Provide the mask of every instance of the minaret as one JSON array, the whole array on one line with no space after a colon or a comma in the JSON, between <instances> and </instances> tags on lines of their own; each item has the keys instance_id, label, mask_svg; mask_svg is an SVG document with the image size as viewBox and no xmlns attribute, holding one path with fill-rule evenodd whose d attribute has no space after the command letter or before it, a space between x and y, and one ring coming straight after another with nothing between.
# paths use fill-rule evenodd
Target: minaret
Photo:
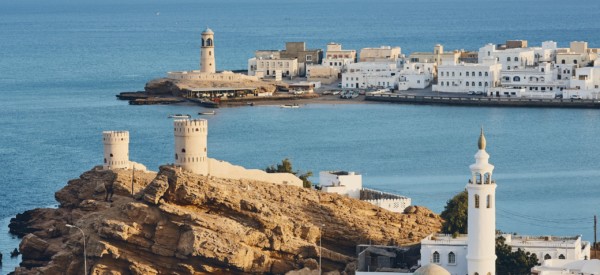
<instances>
[{"instance_id":1,"label":"minaret","mask_svg":"<svg viewBox=\"0 0 600 275\"><path fill-rule=\"evenodd\" d=\"M484 135L482 128L478 143L479 150L475 155L476 162L470 166L472 176L466 187L468 194L468 248L467 253L468 271L468 275L495 275L495 262L496 258L495 251L495 193L496 185L492 177L494 166L488 162L489 156L485 150L486 146L486 140Z\"/></svg>"},{"instance_id":2,"label":"minaret","mask_svg":"<svg viewBox=\"0 0 600 275\"><path fill-rule=\"evenodd\" d=\"M103 167L104 170L119 169L129 169L129 131L103 131L104 156Z\"/></svg>"},{"instance_id":3,"label":"minaret","mask_svg":"<svg viewBox=\"0 0 600 275\"><path fill-rule=\"evenodd\" d=\"M208 175L207 140L207 120L201 119L182 119L174 121L175 153L175 164L190 172L201 175Z\"/></svg>"},{"instance_id":4,"label":"minaret","mask_svg":"<svg viewBox=\"0 0 600 275\"><path fill-rule=\"evenodd\" d=\"M214 51L214 33L211 29L207 27L201 34L201 47L200 70L201 72L214 73L216 72L216 65Z\"/></svg>"}]
</instances>

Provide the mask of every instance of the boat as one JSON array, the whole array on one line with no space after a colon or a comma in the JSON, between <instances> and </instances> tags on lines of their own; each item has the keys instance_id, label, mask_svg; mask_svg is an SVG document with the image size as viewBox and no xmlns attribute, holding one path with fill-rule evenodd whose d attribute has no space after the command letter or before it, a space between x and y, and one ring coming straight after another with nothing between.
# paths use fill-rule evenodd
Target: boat
<instances>
[{"instance_id":1,"label":"boat","mask_svg":"<svg viewBox=\"0 0 600 275\"><path fill-rule=\"evenodd\" d=\"M187 99L200 105L201 106L209 108L219 108L219 104L216 102L209 99L190 98Z\"/></svg>"},{"instance_id":2,"label":"boat","mask_svg":"<svg viewBox=\"0 0 600 275\"><path fill-rule=\"evenodd\" d=\"M170 118L176 118L187 119L191 118L191 115L187 114L171 114L167 117Z\"/></svg>"},{"instance_id":3,"label":"boat","mask_svg":"<svg viewBox=\"0 0 600 275\"><path fill-rule=\"evenodd\" d=\"M197 114L202 115L214 115L217 113L214 111L209 111L207 112L200 112Z\"/></svg>"},{"instance_id":4,"label":"boat","mask_svg":"<svg viewBox=\"0 0 600 275\"><path fill-rule=\"evenodd\" d=\"M287 104L283 105L280 105L280 108L299 108L301 107L297 104Z\"/></svg>"},{"instance_id":5,"label":"boat","mask_svg":"<svg viewBox=\"0 0 600 275\"><path fill-rule=\"evenodd\" d=\"M247 105L252 106L256 105L253 103L255 102L247 102Z\"/></svg>"}]
</instances>

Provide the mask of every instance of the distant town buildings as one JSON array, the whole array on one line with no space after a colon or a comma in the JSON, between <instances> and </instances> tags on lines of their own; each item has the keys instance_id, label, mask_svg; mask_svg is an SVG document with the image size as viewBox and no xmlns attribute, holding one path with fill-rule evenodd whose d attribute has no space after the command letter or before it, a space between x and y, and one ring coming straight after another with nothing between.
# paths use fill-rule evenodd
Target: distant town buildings
<instances>
[{"instance_id":1,"label":"distant town buildings","mask_svg":"<svg viewBox=\"0 0 600 275\"><path fill-rule=\"evenodd\" d=\"M361 49L359 57L361 62L395 62L402 57L401 52L401 47L382 46L378 48L365 48Z\"/></svg>"},{"instance_id":2,"label":"distant town buildings","mask_svg":"<svg viewBox=\"0 0 600 275\"><path fill-rule=\"evenodd\" d=\"M260 78L269 77L287 77L306 76L306 70L307 66L321 64L323 54L321 49L307 49L305 43L306 42L286 42L286 46L285 50L259 50L255 52L255 57L248 59L248 75L255 76Z\"/></svg>"}]
</instances>

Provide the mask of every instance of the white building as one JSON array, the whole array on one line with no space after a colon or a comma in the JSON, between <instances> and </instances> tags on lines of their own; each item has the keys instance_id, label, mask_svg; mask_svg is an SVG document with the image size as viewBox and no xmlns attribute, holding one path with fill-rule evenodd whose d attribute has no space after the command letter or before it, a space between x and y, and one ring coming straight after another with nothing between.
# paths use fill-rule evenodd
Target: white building
<instances>
[{"instance_id":1,"label":"white building","mask_svg":"<svg viewBox=\"0 0 600 275\"><path fill-rule=\"evenodd\" d=\"M557 80L558 70L554 68L551 63L545 62L531 68L530 66L507 70L502 70L500 74L500 79L501 87L489 90L488 95L500 97L504 96L509 97L546 98L555 98L556 95L561 94L563 89L567 87L567 82L563 80Z\"/></svg>"},{"instance_id":2,"label":"white building","mask_svg":"<svg viewBox=\"0 0 600 275\"><path fill-rule=\"evenodd\" d=\"M324 58L322 62L322 65L331 67L337 69L337 71L341 73L341 72L345 71L347 65L356 62L356 50L343 50L341 44L331 42L327 46L327 50Z\"/></svg>"},{"instance_id":3,"label":"white building","mask_svg":"<svg viewBox=\"0 0 600 275\"><path fill-rule=\"evenodd\" d=\"M390 88L394 89L397 85L398 79L398 72L396 62L360 62L358 63L349 64L346 72L342 74L342 88L355 89L363 89L379 87Z\"/></svg>"},{"instance_id":4,"label":"white building","mask_svg":"<svg viewBox=\"0 0 600 275\"><path fill-rule=\"evenodd\" d=\"M596 67L584 67L576 69L575 75L570 81L569 88L563 91L563 98L570 98L593 99L600 99L600 64ZM600 63L599 61L594 63Z\"/></svg>"},{"instance_id":5,"label":"white building","mask_svg":"<svg viewBox=\"0 0 600 275\"><path fill-rule=\"evenodd\" d=\"M362 176L354 172L338 171L321 171L319 174L319 184L321 187L323 192L331 193L335 193L368 202L374 205L392 212L401 213L409 206L411 205L411 200L410 198L394 194L383 192L362 187Z\"/></svg>"},{"instance_id":6,"label":"white building","mask_svg":"<svg viewBox=\"0 0 600 275\"><path fill-rule=\"evenodd\" d=\"M562 260L555 259L546 261L540 266L536 266L531 269L531 273L537 275L596 275L600 274L600 260L596 259L590 260Z\"/></svg>"},{"instance_id":7,"label":"white building","mask_svg":"<svg viewBox=\"0 0 600 275\"><path fill-rule=\"evenodd\" d=\"M254 57L248 60L248 75L252 76L256 76L260 78L267 77L295 77L299 75L298 66L298 60L295 58L281 58L277 56L268 57L262 56Z\"/></svg>"},{"instance_id":8,"label":"white building","mask_svg":"<svg viewBox=\"0 0 600 275\"><path fill-rule=\"evenodd\" d=\"M502 65L501 69L506 70L518 68L526 66L530 66L534 65L535 59L535 51L530 48L518 48L500 49L496 49L496 45L492 44L488 44L483 47L479 49L478 63L485 63L486 58L494 58Z\"/></svg>"},{"instance_id":9,"label":"white building","mask_svg":"<svg viewBox=\"0 0 600 275\"><path fill-rule=\"evenodd\" d=\"M408 62L403 65L401 70L398 75L398 80L397 89L400 91L404 91L410 89L423 89L429 86L434 76L435 68L436 68L434 63L414 63Z\"/></svg>"},{"instance_id":10,"label":"white building","mask_svg":"<svg viewBox=\"0 0 600 275\"><path fill-rule=\"evenodd\" d=\"M479 63L475 64L469 63L463 63L455 65L442 65L438 67L438 83L432 86L432 90L442 92L465 93L471 92L476 93L486 94L490 88L498 86L500 74L502 64L496 63L494 59L486 59L485 63Z\"/></svg>"},{"instance_id":11,"label":"white building","mask_svg":"<svg viewBox=\"0 0 600 275\"><path fill-rule=\"evenodd\" d=\"M494 166L488 163L489 155L485 152L486 142L482 131L478 144L479 150L475 156L476 162L470 166L471 176L466 187L468 192L468 222L469 234L456 236L441 234L432 234L421 241L421 264L434 263L439 265L454 275L473 274L486 274L495 275L495 241L496 237L495 230L495 209L496 205L495 194L496 183L492 178ZM540 260L560 259L573 260L580 260L589 259L590 251L590 243L581 240L581 236L573 237L536 237L509 235L501 235L506 239L505 243L515 251L519 248L531 253L535 253Z\"/></svg>"},{"instance_id":12,"label":"white building","mask_svg":"<svg viewBox=\"0 0 600 275\"><path fill-rule=\"evenodd\" d=\"M331 193L335 193L357 199L360 199L360 191L362 188L362 175L358 174L354 172L338 171L321 171L319 174L319 183L322 188L323 192Z\"/></svg>"}]
</instances>

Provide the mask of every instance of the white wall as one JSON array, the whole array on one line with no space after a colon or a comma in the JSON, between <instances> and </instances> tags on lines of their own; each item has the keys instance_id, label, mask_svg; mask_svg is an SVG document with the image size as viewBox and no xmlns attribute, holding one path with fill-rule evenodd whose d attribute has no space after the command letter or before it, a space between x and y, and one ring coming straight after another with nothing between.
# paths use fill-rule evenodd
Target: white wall
<instances>
[{"instance_id":1,"label":"white wall","mask_svg":"<svg viewBox=\"0 0 600 275\"><path fill-rule=\"evenodd\" d=\"M326 192L335 193L347 196L353 198L360 199L360 191L362 188L362 175L357 174L353 172L348 172L348 175L338 175L333 173L338 173L340 172L326 171L321 171L319 174L319 184L323 187L322 191Z\"/></svg>"}]
</instances>

